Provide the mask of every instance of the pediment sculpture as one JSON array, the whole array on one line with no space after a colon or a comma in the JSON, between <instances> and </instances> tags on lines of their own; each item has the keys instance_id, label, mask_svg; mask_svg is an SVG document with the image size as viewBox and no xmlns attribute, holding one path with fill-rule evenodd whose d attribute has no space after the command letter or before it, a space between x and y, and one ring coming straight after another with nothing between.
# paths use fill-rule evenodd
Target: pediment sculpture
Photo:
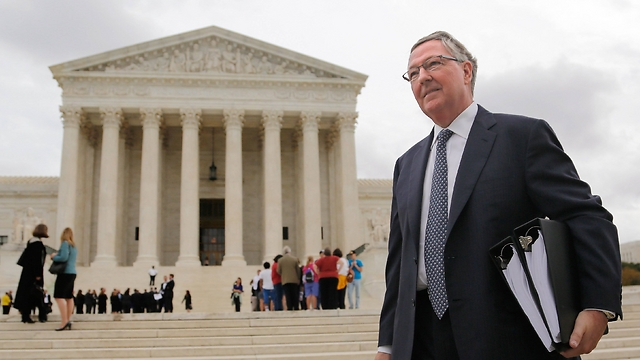
<instances>
[{"instance_id":1,"label":"pediment sculpture","mask_svg":"<svg viewBox=\"0 0 640 360\"><path fill-rule=\"evenodd\" d=\"M150 51L114 61L79 69L81 71L132 72L188 73L244 74L298 76L328 78L334 78L339 76L283 58L279 56L232 42L211 37L206 39Z\"/></svg>"}]
</instances>

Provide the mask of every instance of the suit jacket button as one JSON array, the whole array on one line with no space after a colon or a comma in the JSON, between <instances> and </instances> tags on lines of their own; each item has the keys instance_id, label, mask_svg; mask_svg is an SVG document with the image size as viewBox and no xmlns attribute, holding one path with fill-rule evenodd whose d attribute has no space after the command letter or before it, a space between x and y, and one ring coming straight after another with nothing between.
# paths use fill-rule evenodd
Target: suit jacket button
<instances>
[{"instance_id":1,"label":"suit jacket button","mask_svg":"<svg viewBox=\"0 0 640 360\"><path fill-rule=\"evenodd\" d=\"M417 258L414 257L414 261L417 265L418 263L418 262Z\"/></svg>"},{"instance_id":2,"label":"suit jacket button","mask_svg":"<svg viewBox=\"0 0 640 360\"><path fill-rule=\"evenodd\" d=\"M415 306L415 300L413 299L410 301L412 302L412 306L416 307Z\"/></svg>"}]
</instances>

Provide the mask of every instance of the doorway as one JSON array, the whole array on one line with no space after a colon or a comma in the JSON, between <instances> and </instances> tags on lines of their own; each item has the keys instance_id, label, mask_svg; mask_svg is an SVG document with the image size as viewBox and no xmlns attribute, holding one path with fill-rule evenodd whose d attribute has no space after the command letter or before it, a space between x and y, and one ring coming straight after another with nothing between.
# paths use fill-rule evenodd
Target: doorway
<instances>
[{"instance_id":1,"label":"doorway","mask_svg":"<svg viewBox=\"0 0 640 360\"><path fill-rule=\"evenodd\" d=\"M223 259L225 252L225 240L224 215L225 199L200 199L200 228L199 257L202 265L207 266L220 265Z\"/></svg>"}]
</instances>

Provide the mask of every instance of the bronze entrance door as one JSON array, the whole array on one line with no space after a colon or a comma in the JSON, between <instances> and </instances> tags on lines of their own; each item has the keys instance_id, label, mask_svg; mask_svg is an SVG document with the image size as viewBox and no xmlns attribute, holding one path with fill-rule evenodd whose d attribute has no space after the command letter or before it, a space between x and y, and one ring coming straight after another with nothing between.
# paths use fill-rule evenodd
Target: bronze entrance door
<instances>
[{"instance_id":1,"label":"bronze entrance door","mask_svg":"<svg viewBox=\"0 0 640 360\"><path fill-rule=\"evenodd\" d=\"M200 230L199 253L200 261L203 266L214 265L220 265L224 256L225 246L224 211L224 199L200 199Z\"/></svg>"}]
</instances>

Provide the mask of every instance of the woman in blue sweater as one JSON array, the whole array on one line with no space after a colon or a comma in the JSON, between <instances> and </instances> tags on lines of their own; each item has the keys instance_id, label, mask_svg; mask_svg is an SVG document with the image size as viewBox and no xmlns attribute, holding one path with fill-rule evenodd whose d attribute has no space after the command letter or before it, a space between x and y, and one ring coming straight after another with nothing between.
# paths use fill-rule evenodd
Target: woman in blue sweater
<instances>
[{"instance_id":1,"label":"woman in blue sweater","mask_svg":"<svg viewBox=\"0 0 640 360\"><path fill-rule=\"evenodd\" d=\"M67 329L71 330L71 324L70 317L74 309L74 301L73 297L74 283L76 276L76 266L77 250L73 238L73 231L68 227L63 230L61 237L61 245L59 251L51 255L51 260L59 262L66 262L66 267L63 274L58 274L55 282L54 297L60 310L61 318L61 327L54 330L59 331Z\"/></svg>"}]
</instances>

